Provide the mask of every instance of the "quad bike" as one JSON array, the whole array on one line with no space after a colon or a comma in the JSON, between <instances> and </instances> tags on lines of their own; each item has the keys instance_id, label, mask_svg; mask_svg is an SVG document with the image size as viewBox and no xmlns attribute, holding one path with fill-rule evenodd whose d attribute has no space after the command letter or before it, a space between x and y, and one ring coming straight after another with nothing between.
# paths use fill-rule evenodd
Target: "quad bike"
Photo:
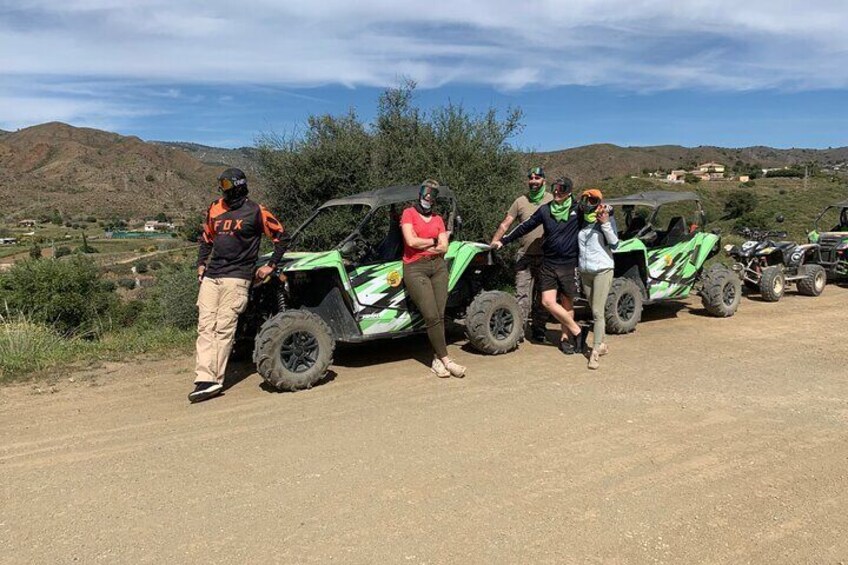
<instances>
[{"instance_id":1,"label":"quad bike","mask_svg":"<svg viewBox=\"0 0 848 565\"><path fill-rule=\"evenodd\" d=\"M322 379L331 363L336 343L357 343L407 336L425 331L423 317L408 297L403 281L402 238L399 222L399 208L418 199L418 186L394 186L327 201L320 206L292 235L290 249L267 282L253 288L247 310L240 319L236 343L253 342L253 359L260 374L268 384L280 390L295 390L309 388ZM522 310L513 295L488 288L495 270L501 268L486 244L453 240L445 257L449 272L449 292L445 319L462 322L471 345L480 352L495 355L513 351L523 338ZM460 229L461 220L457 213L455 197L449 187L440 187L438 205L449 231Z\"/></svg>"},{"instance_id":2,"label":"quad bike","mask_svg":"<svg viewBox=\"0 0 848 565\"><path fill-rule=\"evenodd\" d=\"M641 318L643 306L670 300L684 299L693 291L697 292L707 313L716 317L730 317L737 311L741 296L741 284L737 275L730 269L718 264L707 268L704 263L720 251L720 236L716 233L705 233L702 228L705 218L698 194L689 192L654 191L641 193L606 201L616 212L617 222L623 222L624 228L619 235L620 242L614 252L614 279L606 304L606 328L609 333L622 334L633 331ZM667 229L663 230L656 228L667 218Z\"/></svg>"},{"instance_id":3,"label":"quad bike","mask_svg":"<svg viewBox=\"0 0 848 565\"><path fill-rule=\"evenodd\" d=\"M799 293L808 296L820 296L826 284L827 276L824 268L817 263L819 255L819 245L814 243L799 244L789 241L778 241L787 236L786 232L778 231L757 230L745 227L738 230L739 234L749 239L739 246L727 244L725 250L736 262L733 267L748 289L759 291L764 301L773 302L779 301L784 294L788 283L795 283ZM782 217L778 217L778 221L782 221Z\"/></svg>"},{"instance_id":4,"label":"quad bike","mask_svg":"<svg viewBox=\"0 0 848 565\"><path fill-rule=\"evenodd\" d=\"M818 244L820 248L820 256L819 263L826 269L828 279L841 282L848 281L848 200L826 206L816 220L814 228L807 237L809 242ZM820 231L823 227L827 231ZM833 226L829 228L825 226Z\"/></svg>"}]
</instances>

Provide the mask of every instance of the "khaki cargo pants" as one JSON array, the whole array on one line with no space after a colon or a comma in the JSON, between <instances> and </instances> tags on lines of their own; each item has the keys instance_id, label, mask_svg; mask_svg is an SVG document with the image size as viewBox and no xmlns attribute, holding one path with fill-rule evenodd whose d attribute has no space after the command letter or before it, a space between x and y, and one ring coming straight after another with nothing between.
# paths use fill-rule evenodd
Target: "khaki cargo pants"
<instances>
[{"instance_id":1,"label":"khaki cargo pants","mask_svg":"<svg viewBox=\"0 0 848 565\"><path fill-rule=\"evenodd\" d=\"M539 272L543 259L541 255L526 255L519 252L516 256L515 273L515 280L516 298L523 311L525 320L529 318L534 327L545 328L549 315L546 309L541 305L541 293L539 279Z\"/></svg>"},{"instance_id":2,"label":"khaki cargo pants","mask_svg":"<svg viewBox=\"0 0 848 565\"><path fill-rule=\"evenodd\" d=\"M239 315L246 309L251 281L235 278L204 278L200 287L197 304L199 310L198 325L198 336L196 344L196 377L194 382L215 382L223 384L227 364L232 348Z\"/></svg>"}]
</instances>

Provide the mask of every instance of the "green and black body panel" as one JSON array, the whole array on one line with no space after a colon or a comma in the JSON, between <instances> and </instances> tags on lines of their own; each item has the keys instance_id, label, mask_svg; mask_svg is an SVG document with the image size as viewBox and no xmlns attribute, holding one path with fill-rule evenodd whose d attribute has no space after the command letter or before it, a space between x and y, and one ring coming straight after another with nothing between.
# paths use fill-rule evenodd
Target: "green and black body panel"
<instances>
[{"instance_id":1,"label":"green and black body panel","mask_svg":"<svg viewBox=\"0 0 848 565\"><path fill-rule=\"evenodd\" d=\"M687 239L669 247L648 248L642 240L636 238L620 242L614 253L615 263L615 277L628 276L639 282L643 290L643 299L648 303L669 299L682 299L688 296L696 282L705 262L718 252L720 239L716 234L698 232Z\"/></svg>"},{"instance_id":2,"label":"green and black body panel","mask_svg":"<svg viewBox=\"0 0 848 565\"><path fill-rule=\"evenodd\" d=\"M848 279L848 232L825 232L823 233L816 233L816 242L820 247L820 255L819 262L826 270L830 278L841 280Z\"/></svg>"},{"instance_id":3,"label":"green and black body panel","mask_svg":"<svg viewBox=\"0 0 848 565\"><path fill-rule=\"evenodd\" d=\"M337 341L356 342L386 337L397 337L424 330L423 317L408 298L403 282L403 262L398 261L347 267L338 251L316 253L291 253L286 255L282 271L287 280L290 307L301 308L318 313L332 327ZM449 306L453 297L462 290L463 277L471 264L489 260L488 247L482 244L467 242L452 242L445 257L449 271Z\"/></svg>"}]
</instances>

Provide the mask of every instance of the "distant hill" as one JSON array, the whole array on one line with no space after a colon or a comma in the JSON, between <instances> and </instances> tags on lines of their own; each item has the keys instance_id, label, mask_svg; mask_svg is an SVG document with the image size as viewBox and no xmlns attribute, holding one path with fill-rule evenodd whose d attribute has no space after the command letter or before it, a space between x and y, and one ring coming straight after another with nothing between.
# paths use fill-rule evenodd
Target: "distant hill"
<instances>
[{"instance_id":1,"label":"distant hill","mask_svg":"<svg viewBox=\"0 0 848 565\"><path fill-rule=\"evenodd\" d=\"M220 173L223 163L203 163L186 150L147 142L135 137L52 122L0 135L0 196L4 203L3 214L15 217L33 216L56 209L67 215L93 215L99 218L121 217L138 218L164 212L169 215L179 216L201 209L215 197L215 177Z\"/></svg>"},{"instance_id":2,"label":"distant hill","mask_svg":"<svg viewBox=\"0 0 848 565\"><path fill-rule=\"evenodd\" d=\"M821 150L811 149L776 149L768 147L726 148L703 146L691 148L673 145L640 147L622 147L610 144L597 144L551 152L533 153L526 156L528 166L539 164L545 167L549 178L564 175L569 176L579 186L622 175L638 175L644 170L687 168L710 161L722 163L729 168L738 161L759 165L764 168L778 167L814 161L823 166L829 166L848 162L848 147Z\"/></svg>"},{"instance_id":3,"label":"distant hill","mask_svg":"<svg viewBox=\"0 0 848 565\"><path fill-rule=\"evenodd\" d=\"M57 210L68 216L92 215L102 219L114 217L139 218L163 212L173 217L202 210L215 196L215 178L224 167L235 166L247 171L253 194L262 198L262 184L256 148L223 149L193 143L160 141L146 142L136 137L53 122L11 132L0 131L0 196L4 203L2 214L16 219ZM541 164L547 169L549 178L564 174L574 179L578 187L610 178L639 174L646 169L687 167L709 161L717 161L731 167L737 160L770 168L813 161L825 166L848 162L848 147L823 150L758 147L738 148L662 146L646 147L624 147L608 144L599 144L550 152L526 154L527 166Z\"/></svg>"},{"instance_id":4,"label":"distant hill","mask_svg":"<svg viewBox=\"0 0 848 565\"><path fill-rule=\"evenodd\" d=\"M233 149L229 149L214 147L187 142L152 141L151 143L185 152L204 164L219 167L236 167L242 169L249 177L256 177L260 174L258 158L258 150L254 147L244 147Z\"/></svg>"}]
</instances>

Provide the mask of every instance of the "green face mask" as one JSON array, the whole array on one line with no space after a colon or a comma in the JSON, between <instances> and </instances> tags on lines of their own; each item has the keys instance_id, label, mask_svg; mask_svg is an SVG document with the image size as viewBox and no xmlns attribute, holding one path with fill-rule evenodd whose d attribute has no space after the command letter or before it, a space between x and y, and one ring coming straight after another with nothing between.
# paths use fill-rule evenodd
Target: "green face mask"
<instances>
[{"instance_id":1,"label":"green face mask","mask_svg":"<svg viewBox=\"0 0 848 565\"><path fill-rule=\"evenodd\" d=\"M560 203L553 201L550 204L551 215L558 221L567 221L570 213L573 201L573 199L570 195L564 202Z\"/></svg>"},{"instance_id":2,"label":"green face mask","mask_svg":"<svg viewBox=\"0 0 848 565\"><path fill-rule=\"evenodd\" d=\"M597 212L593 212L588 214L584 214L584 219L589 223L595 223L597 220Z\"/></svg>"},{"instance_id":3,"label":"green face mask","mask_svg":"<svg viewBox=\"0 0 848 565\"><path fill-rule=\"evenodd\" d=\"M529 201L533 204L538 204L543 198L546 191L547 187L546 183L542 183L540 187L534 191L533 189L529 190L527 196Z\"/></svg>"}]
</instances>

